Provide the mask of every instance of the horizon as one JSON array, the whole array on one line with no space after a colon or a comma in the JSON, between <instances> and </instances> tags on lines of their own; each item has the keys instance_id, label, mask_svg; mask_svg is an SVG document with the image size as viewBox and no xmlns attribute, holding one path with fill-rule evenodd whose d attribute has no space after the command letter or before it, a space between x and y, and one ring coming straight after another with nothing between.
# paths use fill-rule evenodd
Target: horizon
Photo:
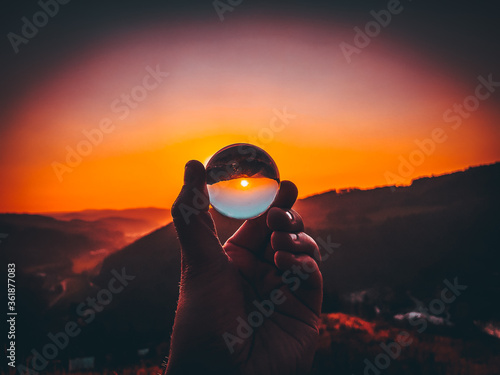
<instances>
[{"instance_id":1,"label":"horizon","mask_svg":"<svg viewBox=\"0 0 500 375\"><path fill-rule=\"evenodd\" d=\"M340 194L348 194L352 190L356 190L367 191L382 188L389 188L394 186L397 188L408 187L412 185L415 181L426 178L435 178L458 173L465 172L470 169L491 166L500 163L500 160L494 162L476 165L471 165L467 167L438 174L427 175L423 175L413 178L409 184L401 185L387 185L373 186L364 188L355 186L350 186L338 188L334 188L304 196L300 196L300 189L298 200L303 200L314 197L333 192ZM106 207L108 208L88 208L65 211L30 212L22 211L24 212L0 212L0 214L19 214L38 215L42 216L46 215L57 214L73 213L89 211L123 211L130 210L153 209L165 210L170 211L171 205L167 207L155 206L134 207L114 208Z\"/></svg>"},{"instance_id":2,"label":"horizon","mask_svg":"<svg viewBox=\"0 0 500 375\"><path fill-rule=\"evenodd\" d=\"M488 46L495 41L489 29L469 27L467 38L462 38L463 25L484 25L484 17L492 17L487 6L477 7L477 15L459 5L447 34L442 34L442 16L450 17L447 6L434 5L432 15L423 4L401 3L383 27L377 22L388 10L369 2L356 5L321 2L317 6L263 3L244 5L224 15L223 23L211 4L186 5L158 2L153 8L142 10L152 18L138 18L134 6L120 3L121 17L96 19L89 6L68 4L34 40L5 56L6 69L0 71L7 85L1 106L4 119L0 127L0 157L3 161L0 212L52 212L131 207L169 207L179 192L185 163L192 158L203 162L220 149L234 143L251 143L265 149L277 163L282 179L292 180L300 189L301 198L339 187L369 188L388 185L407 185L418 176L429 176L500 160L498 129L500 107L496 106L500 81L495 54ZM8 24L14 31L20 29L19 19L34 12L26 4L14 8ZM378 25L377 33L359 34L370 25ZM416 26L426 21L426 30Z\"/></svg>"}]
</instances>

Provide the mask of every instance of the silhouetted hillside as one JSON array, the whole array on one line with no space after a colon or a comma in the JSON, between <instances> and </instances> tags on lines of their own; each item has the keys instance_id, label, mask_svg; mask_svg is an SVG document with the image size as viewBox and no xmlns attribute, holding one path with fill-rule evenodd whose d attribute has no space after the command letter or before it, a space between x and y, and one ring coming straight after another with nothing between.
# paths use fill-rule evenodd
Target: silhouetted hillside
<instances>
[{"instance_id":1,"label":"silhouetted hillside","mask_svg":"<svg viewBox=\"0 0 500 375\"><path fill-rule=\"evenodd\" d=\"M389 288L393 296L386 302L370 300L372 312L377 304L379 309L385 308L392 313L415 305L408 296L408 292L425 304L438 295L444 287L443 280L458 277L459 282L468 286L467 292L454 304L449 307L456 323L470 324L473 320L500 320L500 305L494 296L500 295L499 250L499 210L500 164L471 168L465 171L437 177L417 179L411 186L392 189L388 187L364 191L356 190L341 193L331 192L299 201L296 206L301 213L313 236L324 238L331 236L334 241L343 244L336 253L322 265L326 291L343 295L363 290ZM328 310L328 294L325 306Z\"/></svg>"},{"instance_id":2,"label":"silhouetted hillside","mask_svg":"<svg viewBox=\"0 0 500 375\"><path fill-rule=\"evenodd\" d=\"M23 323L19 325L16 334L18 338L18 352L21 357L38 344L44 344L47 339L47 332L59 329L74 308L74 301L81 302L98 291L97 287L90 281L97 273L103 259L111 253L118 250L159 226L155 220L149 221L131 217L105 217L111 213L117 215L122 211L105 212L95 211L95 220L83 220L67 216L65 220L58 220L48 216L23 214L0 214L0 230L2 234L0 246L0 258L3 264L16 263L16 292L19 297L15 303L22 314ZM132 216L137 213L144 215L152 212L154 216L161 212L167 215L163 222L169 222L169 210L153 209L143 209L129 213L125 212L125 216ZM82 216L75 212L75 217ZM87 219L93 219L94 217L86 216Z\"/></svg>"},{"instance_id":3,"label":"silhouetted hillside","mask_svg":"<svg viewBox=\"0 0 500 375\"><path fill-rule=\"evenodd\" d=\"M458 278L459 282L468 286L467 290L438 317L426 316L432 324L451 324L465 335L477 335L479 330L474 323L499 322L500 310L496 296L500 295L498 239L498 198L496 194L500 185L500 163L448 175L416 180L411 186L392 189L388 187L364 191L358 190L325 193L296 202L296 208L303 216L310 234L326 240L328 236L341 245L322 265L325 283L325 296L324 311L341 311L366 317L394 321L393 316L414 311L418 304L425 306L434 298L438 297L445 286L443 280ZM96 282L104 285L113 269L125 268L136 278L107 312L101 316L105 325L111 324L120 310L119 325L130 321L132 337L152 337L161 329L167 336L173 320L180 266L179 247L171 224L107 257ZM242 223L213 213L221 239L225 240ZM149 319L143 319L146 311Z\"/></svg>"},{"instance_id":4,"label":"silhouetted hillside","mask_svg":"<svg viewBox=\"0 0 500 375\"><path fill-rule=\"evenodd\" d=\"M298 201L294 207L303 217L309 234L318 239L342 244L321 265L324 278L324 311L352 314L397 326L404 325L407 317L416 314L430 323L426 335L454 336L462 340L484 340L480 328L493 335L500 322L500 290L499 213L500 163L446 175L419 179L406 187L385 187L368 190L353 189L327 192ZM135 361L138 348L158 346L169 337L177 299L180 263L180 252L173 225L169 224L106 256L97 276L88 275L82 284L75 281L73 293L59 293L57 301L45 312L52 322L43 327L57 326L70 319L79 319L75 314L76 306L88 296L95 296L100 286L106 286L114 269L119 271L123 268L135 278L96 318L74 345L79 352L103 357L110 354L117 361ZM0 232L12 233L2 245L9 256L33 256L30 260L19 260L25 267L44 260L58 264L57 272L72 266L68 259L91 249L97 250L113 241L113 233L106 229L110 221L121 221L125 219L98 218L91 224L77 219L62 223L53 219L24 215L0 215ZM441 297L445 279L452 281L456 279L468 288L439 315L428 311L430 301ZM222 243L242 224L213 212ZM126 222L129 231L134 228L133 222Z\"/></svg>"},{"instance_id":5,"label":"silhouetted hillside","mask_svg":"<svg viewBox=\"0 0 500 375\"><path fill-rule=\"evenodd\" d=\"M66 269L70 273L72 264L71 260L80 255L104 248L115 250L125 245L123 233L107 228L100 224L78 220L66 222L39 215L17 214L0 214L0 232L9 234L2 244L2 252L6 258L16 262L21 269L28 270L32 269L39 271L48 265L61 266L60 271Z\"/></svg>"}]
</instances>

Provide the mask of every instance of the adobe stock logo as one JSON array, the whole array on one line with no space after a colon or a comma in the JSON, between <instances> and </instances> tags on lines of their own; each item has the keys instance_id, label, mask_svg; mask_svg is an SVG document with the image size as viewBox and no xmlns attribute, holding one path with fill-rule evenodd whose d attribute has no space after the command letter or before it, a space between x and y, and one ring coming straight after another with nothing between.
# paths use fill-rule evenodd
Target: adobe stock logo
<instances>
[{"instance_id":1,"label":"adobe stock logo","mask_svg":"<svg viewBox=\"0 0 500 375\"><path fill-rule=\"evenodd\" d=\"M399 164L397 168L397 173L388 170L383 174L392 192L396 190L396 185L404 185L407 181L404 179L410 178L421 165L438 150L438 146L448 140L452 132L448 129L444 127L437 127L431 130L428 138L414 140L416 147L404 157L402 154L398 156ZM496 81L491 73L486 77L481 75L477 77L478 84L473 92L458 103L455 103L443 113L443 121L450 124L451 130L456 131L460 128L465 120L471 117L472 113L478 110L482 104L481 103L493 96L500 86L500 81Z\"/></svg>"},{"instance_id":2,"label":"adobe stock logo","mask_svg":"<svg viewBox=\"0 0 500 375\"><path fill-rule=\"evenodd\" d=\"M60 331L54 333L50 331L47 335L47 342L40 348L32 348L29 360L24 363L17 365L17 370L20 375L39 375L39 373L47 373L46 367L54 360L71 344L72 340L81 334L86 326L93 322L97 314L104 310L106 306L112 302L116 295L122 292L136 276L127 273L124 266L119 273L116 269L111 270L112 277L105 288L100 289L94 297L87 297L86 301L79 304L76 308L76 313L80 319L68 321Z\"/></svg>"},{"instance_id":3,"label":"adobe stock logo","mask_svg":"<svg viewBox=\"0 0 500 375\"><path fill-rule=\"evenodd\" d=\"M37 3L41 9L33 14L30 20L25 16L20 19L24 23L21 27L21 35L11 32L7 33L7 37L16 55L19 51L19 46L22 44L28 44L28 42L38 34L39 30L47 25L49 21L49 19L54 17L59 13L60 5L64 5L70 2L70 0L47 0L45 1L41 0Z\"/></svg>"},{"instance_id":4,"label":"adobe stock logo","mask_svg":"<svg viewBox=\"0 0 500 375\"><path fill-rule=\"evenodd\" d=\"M103 117L94 128L82 130L83 138L73 147L69 145L66 148L66 155L64 162L54 161L50 164L59 182L63 182L63 177L65 173L70 173L82 163L85 157L89 156L97 146L103 143L106 134L112 133L116 128L116 123L109 117ZM110 104L110 111L119 115L118 120L125 120L130 114L132 110L139 107L140 103L144 102L152 92L157 89L164 80L170 73L162 71L158 64L154 69L149 66L145 67L146 72L141 81L141 83L133 87L127 93L122 93L120 97L113 100Z\"/></svg>"},{"instance_id":5,"label":"adobe stock logo","mask_svg":"<svg viewBox=\"0 0 500 375\"><path fill-rule=\"evenodd\" d=\"M379 347L383 350L371 361L367 358L364 359L364 368L363 375L382 375L385 370L390 366L392 362L398 359L402 353L403 349L411 345L414 341L410 332L404 330L399 333L394 341L390 340L381 342ZM422 333L427 329L428 325L425 316L428 316L428 310L435 315L443 314L446 310L446 306L454 302L468 287L466 284L459 284L457 276L452 282L447 279L443 281L446 287L441 290L439 297L434 299L429 302L429 308L420 308L421 314L415 315L409 320L409 324L413 327L417 327L416 330L418 333Z\"/></svg>"},{"instance_id":6,"label":"adobe stock logo","mask_svg":"<svg viewBox=\"0 0 500 375\"><path fill-rule=\"evenodd\" d=\"M278 287L270 292L268 299L252 301L253 306L257 309L252 309L245 318L239 316L236 318L237 326L232 332L225 331L222 336L230 354L233 354L247 340L251 338L255 331L259 329L265 322L276 311L276 307L287 301L287 295L280 289L285 285L292 293L298 290L302 283L310 277L317 269L314 264L314 260L304 262L300 265L295 265L281 274L282 284ZM325 241L322 237L315 238L320 248L326 250L322 256L318 254L314 256L317 259L323 258L323 262L330 257L341 244L332 242L330 234Z\"/></svg>"}]
</instances>

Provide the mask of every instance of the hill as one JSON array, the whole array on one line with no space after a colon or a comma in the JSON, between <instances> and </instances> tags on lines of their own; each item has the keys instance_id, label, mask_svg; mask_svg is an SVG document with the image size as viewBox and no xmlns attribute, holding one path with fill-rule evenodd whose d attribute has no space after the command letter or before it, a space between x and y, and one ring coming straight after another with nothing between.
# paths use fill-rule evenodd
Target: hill
<instances>
[{"instance_id":1,"label":"hill","mask_svg":"<svg viewBox=\"0 0 500 375\"><path fill-rule=\"evenodd\" d=\"M389 187L366 190L333 191L298 201L295 207L304 218L308 232L316 238L330 239L342 245L321 265L325 283L324 312L340 311L370 319L381 319L388 322L396 322L395 315L404 317L439 297L445 285L443 281L456 279L468 288L455 303L446 306L445 311L435 316L428 312L423 316L433 325L451 325L452 331L465 337L475 337L485 325L500 323L500 306L497 300L500 290L498 239L498 216L499 200L497 195L500 185L500 164L473 168L453 174L416 180L410 186L393 189ZM104 285L109 278L111 270L125 268L136 278L101 317L104 325L113 324L116 315L120 312L120 320L116 327L129 322L130 345L140 336L146 342L161 331L163 335L168 335L173 320L180 266L179 247L173 227L169 224L106 258L96 283ZM242 222L223 217L213 212L220 238L224 242Z\"/></svg>"},{"instance_id":2,"label":"hill","mask_svg":"<svg viewBox=\"0 0 500 375\"><path fill-rule=\"evenodd\" d=\"M500 162L442 176L422 178L405 187L384 187L367 190L352 189L328 192L299 200L294 207L303 217L309 234L320 241L329 239L341 245L321 266L324 279L324 313L340 312L361 317L367 321L385 322L398 327L415 314L429 322L430 328L426 334L472 341L485 340L483 330L493 336L500 325L500 305L497 298L500 293L499 210ZM170 223L105 256L102 265L69 286L73 293L52 292L58 297L48 308L41 300L36 308L43 307L45 322L38 330L43 343L43 333L71 319L77 320L76 306L105 286L111 277L111 271L124 269L136 278L124 291L114 297L112 303L97 315L94 323L85 327L85 334L75 342L74 351L104 358L109 355L121 363L137 359L137 349L160 347L169 336L176 306L180 264L179 249L174 228ZM17 256L30 279L35 271L31 266L38 261L55 262L54 274L68 272L68 253L72 259L111 244L113 235L107 226L112 220L106 215L76 213L63 216L67 221L28 215L0 215L0 232L10 233L1 245L9 256ZM429 304L441 295L446 281L456 280L468 288L440 313L429 312ZM225 241L242 223L212 212L221 241ZM26 288L39 291L39 284L32 280ZM82 220L83 215L96 220L90 223ZM130 217L119 220L134 220Z\"/></svg>"}]
</instances>

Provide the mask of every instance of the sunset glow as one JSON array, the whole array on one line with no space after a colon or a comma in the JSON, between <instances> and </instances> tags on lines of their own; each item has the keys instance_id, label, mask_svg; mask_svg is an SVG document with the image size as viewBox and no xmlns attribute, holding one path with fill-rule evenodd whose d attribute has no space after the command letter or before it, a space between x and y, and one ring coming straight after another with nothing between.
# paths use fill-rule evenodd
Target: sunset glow
<instances>
[{"instance_id":1,"label":"sunset glow","mask_svg":"<svg viewBox=\"0 0 500 375\"><path fill-rule=\"evenodd\" d=\"M408 183L419 176L443 173L500 160L497 123L500 115L492 100L481 102L478 109L457 128L442 118L445 111L474 93L475 87L459 84L442 64L435 63L432 56L418 55L408 46L382 35L349 65L337 45L353 31L338 24L312 23L295 19L260 19L257 30L250 19L231 26L231 32L210 23L177 26L147 25L125 32L107 35L75 54L74 60L60 62L11 108L10 119L1 140L0 154L4 161L1 186L1 212L37 212L78 210L90 208L170 207L181 187L185 162L192 159L203 161L225 145L241 142L252 143L266 150L277 163L282 178L296 182L301 197L332 189L390 185L389 176L398 175L397 184ZM441 128L445 134L432 150L420 151L419 144L431 138L435 128ZM409 170L400 165L418 159ZM248 181L242 179L240 187L247 187Z\"/></svg>"}]
</instances>

